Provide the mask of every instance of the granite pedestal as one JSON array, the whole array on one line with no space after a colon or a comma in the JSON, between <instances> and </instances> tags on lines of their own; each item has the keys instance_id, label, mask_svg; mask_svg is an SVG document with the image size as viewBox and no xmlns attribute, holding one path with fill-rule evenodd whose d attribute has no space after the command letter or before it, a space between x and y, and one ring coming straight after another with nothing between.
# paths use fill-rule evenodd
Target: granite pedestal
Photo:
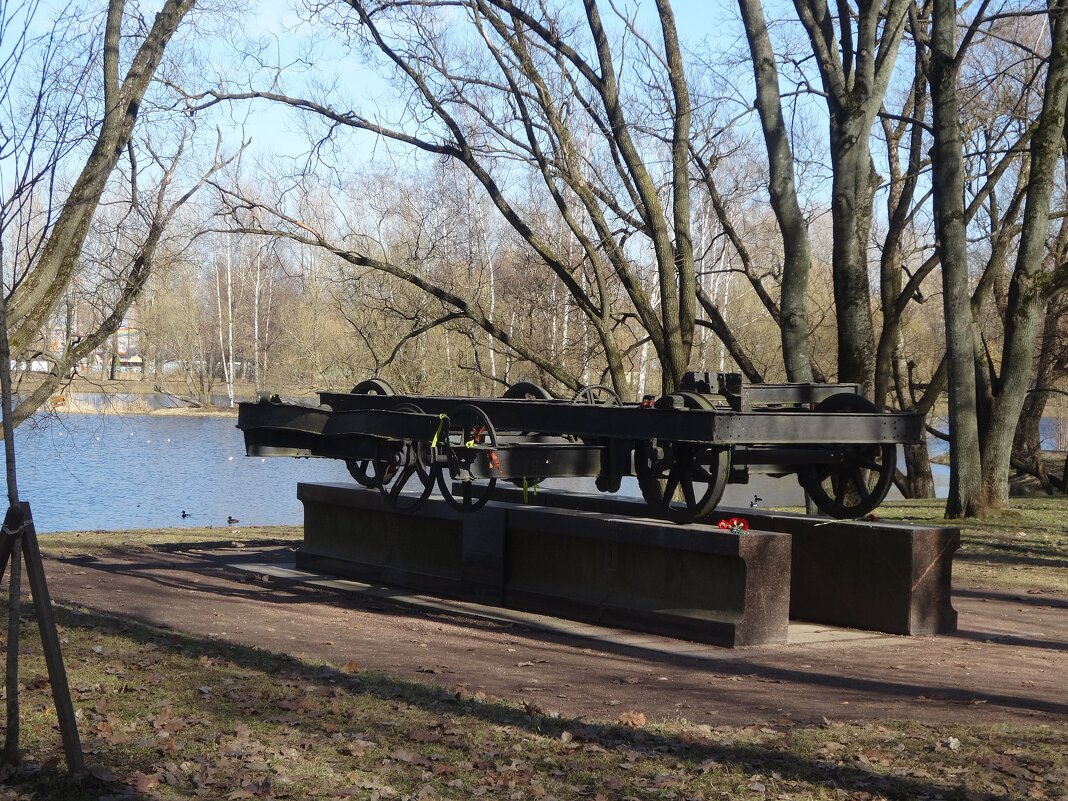
<instances>
[{"instance_id":1,"label":"granite pedestal","mask_svg":"<svg viewBox=\"0 0 1068 801\"><path fill-rule=\"evenodd\" d=\"M380 493L348 485L298 484L298 496L305 506L305 540L297 555L297 567L470 600L728 646L786 642L791 586L791 537L784 533L753 531L739 535L704 525L680 526L664 521L632 518L596 510L546 508L496 501L474 514L461 515L436 498L415 512L401 514L385 507Z\"/></svg>"},{"instance_id":2,"label":"granite pedestal","mask_svg":"<svg viewBox=\"0 0 1068 801\"><path fill-rule=\"evenodd\" d=\"M958 527L916 526L875 521L842 521L796 514L775 513L755 508L717 508L711 519L744 517L752 529L789 534L792 540L790 603L790 618L902 635L930 635L957 631L957 614L951 605L952 559L961 544ZM641 501L561 492L541 492L536 503L553 508L585 509L605 514L642 516L650 514L650 508ZM522 502L520 490L498 487L494 497L508 502Z\"/></svg>"}]
</instances>

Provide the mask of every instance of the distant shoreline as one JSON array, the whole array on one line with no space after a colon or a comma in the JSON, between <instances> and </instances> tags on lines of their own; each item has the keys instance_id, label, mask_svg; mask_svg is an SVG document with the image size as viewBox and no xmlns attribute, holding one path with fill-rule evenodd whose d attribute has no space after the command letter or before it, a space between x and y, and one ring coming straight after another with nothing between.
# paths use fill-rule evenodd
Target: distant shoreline
<instances>
[{"instance_id":1,"label":"distant shoreline","mask_svg":"<svg viewBox=\"0 0 1068 801\"><path fill-rule=\"evenodd\" d=\"M117 416L142 415L165 417L209 417L224 418L237 417L238 407L166 407L148 408L141 404L129 404L115 401L97 405L74 401L42 408L45 413L60 415Z\"/></svg>"}]
</instances>

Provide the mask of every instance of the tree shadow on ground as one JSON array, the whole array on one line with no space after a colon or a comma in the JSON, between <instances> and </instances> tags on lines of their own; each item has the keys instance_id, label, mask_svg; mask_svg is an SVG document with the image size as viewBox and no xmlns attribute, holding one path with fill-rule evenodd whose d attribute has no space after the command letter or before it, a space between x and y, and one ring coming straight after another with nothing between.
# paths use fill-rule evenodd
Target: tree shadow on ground
<instances>
[{"instance_id":1,"label":"tree shadow on ground","mask_svg":"<svg viewBox=\"0 0 1068 801\"><path fill-rule=\"evenodd\" d=\"M954 557L955 561L979 564L989 564L997 566L1038 567L1052 570L1068 568L1068 560L1063 549L1043 546L1038 547L1012 543L998 542L983 543L981 548L962 547Z\"/></svg>"},{"instance_id":2,"label":"tree shadow on ground","mask_svg":"<svg viewBox=\"0 0 1068 801\"><path fill-rule=\"evenodd\" d=\"M41 764L22 762L13 772L4 767L0 787L6 787L18 795L3 795L0 789L0 797L22 800L47 801L158 801L158 795L146 795L138 792L128 785L122 784L106 770L96 766L88 775L76 777L69 772L58 757Z\"/></svg>"},{"instance_id":3,"label":"tree shadow on ground","mask_svg":"<svg viewBox=\"0 0 1068 801\"><path fill-rule=\"evenodd\" d=\"M349 674L330 667L314 665L294 657L218 640L207 640L156 628L131 619L109 615L89 617L61 607L56 610L57 623L67 628L120 634L126 638L196 660L202 658L223 660L245 669L261 673L266 684L288 679L309 685L328 683L335 690L394 703L401 702L441 717L473 719L498 726L508 726L560 740L566 731L576 741L594 743L603 748L622 747L656 759L667 754L694 767L708 762L741 768L750 773L777 774L784 779L841 789L847 793L878 793L893 799L913 799L919 797L965 797L965 789L905 776L886 775L860 764L840 764L802 756L762 744L738 744L701 741L651 730L635 730L612 724L530 714L500 702L461 699L441 688L373 673ZM250 719L237 705L220 697L187 699L220 733ZM297 715L287 723L313 736L323 736L324 718L310 719ZM972 794L968 797L1009 799L1011 794ZM342 728L352 725L346 717L327 723Z\"/></svg>"},{"instance_id":4,"label":"tree shadow on ground","mask_svg":"<svg viewBox=\"0 0 1068 801\"><path fill-rule=\"evenodd\" d=\"M953 589L953 597L958 597L984 600L1009 602L1038 607L1068 610L1068 599L1059 598L1044 594L1023 594L1019 592L978 589Z\"/></svg>"},{"instance_id":5,"label":"tree shadow on ground","mask_svg":"<svg viewBox=\"0 0 1068 801\"><path fill-rule=\"evenodd\" d=\"M802 685L805 691L831 690L873 695L882 698L910 701L922 696L925 700L964 705L983 704L1060 716L1068 715L1068 701L988 691L946 682L938 684L844 675L765 664L731 652L729 658L713 662L660 651L655 648L608 642L598 639L586 641L601 651L643 661L648 664L684 666L693 669L712 669L721 674L754 677L764 681ZM271 581L272 592L265 596L263 584L252 579L246 584L233 581L234 574L227 566L235 560L232 553L197 554L199 565L187 566L204 572L218 571L229 579L226 586L209 585L181 577L190 571L176 572L172 575L159 575L159 561L85 562L82 566L110 574L135 575L158 586L241 599L267 600L277 606L326 605L336 609L372 610L378 615L404 619L433 616L454 619L463 613L452 610L429 610L380 596L368 596L285 581ZM542 642L570 646L582 641L581 635L551 632L512 623L523 630L524 636ZM1004 644L1060 651L1068 649L1065 643L1044 640L1010 637L1005 635ZM256 561L284 563L292 558L292 546L285 546L276 550L256 552ZM965 631L953 636L980 641L998 640L998 635ZM173 553L207 550L209 545L199 544L183 546L177 545L165 546ZM707 692L707 686L685 685L684 690ZM131 613L124 619L145 624L145 619Z\"/></svg>"}]
</instances>

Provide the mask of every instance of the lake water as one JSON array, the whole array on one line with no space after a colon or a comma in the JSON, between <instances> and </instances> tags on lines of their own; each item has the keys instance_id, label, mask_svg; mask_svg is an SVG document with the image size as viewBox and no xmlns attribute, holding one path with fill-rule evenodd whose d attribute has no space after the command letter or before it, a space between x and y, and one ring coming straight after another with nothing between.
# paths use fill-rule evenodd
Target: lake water
<instances>
[{"instance_id":1,"label":"lake water","mask_svg":"<svg viewBox=\"0 0 1068 801\"><path fill-rule=\"evenodd\" d=\"M27 421L15 434L20 497L31 504L36 529L40 532L75 530L114 530L169 526L213 526L226 528L229 515L246 524L295 524L303 521L303 508L296 498L297 481L351 481L342 461L320 459L246 458L241 432L235 428L235 418L175 417L144 415L72 415ZM183 510L192 516L182 519Z\"/></svg>"},{"instance_id":2,"label":"lake water","mask_svg":"<svg viewBox=\"0 0 1068 801\"><path fill-rule=\"evenodd\" d=\"M16 431L20 496L31 504L38 532L77 530L115 530L170 526L226 528L229 515L238 519L242 525L300 524L304 510L296 498L297 482L353 482L341 461L325 459L249 458L244 455L243 439L232 418L182 417L147 415L68 415L27 422ZM763 505L797 505L804 499L794 478L772 479L756 476L750 485L728 485L722 505L747 507L755 494L764 499ZM546 488L557 486L594 492L593 480L558 480L545 483ZM948 467L934 465L937 492L943 498L948 488ZM621 494L638 495L633 479L624 482ZM1056 421L1043 421L1043 438L1051 438ZM183 519L182 510L192 515Z\"/></svg>"}]
</instances>

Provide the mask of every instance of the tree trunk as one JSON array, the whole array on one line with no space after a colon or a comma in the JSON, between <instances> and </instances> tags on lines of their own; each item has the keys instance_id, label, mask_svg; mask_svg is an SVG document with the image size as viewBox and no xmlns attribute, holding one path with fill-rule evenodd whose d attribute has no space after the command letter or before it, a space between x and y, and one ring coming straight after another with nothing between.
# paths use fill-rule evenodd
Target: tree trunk
<instances>
[{"instance_id":1,"label":"tree trunk","mask_svg":"<svg viewBox=\"0 0 1068 801\"><path fill-rule=\"evenodd\" d=\"M1049 213L1057 162L1061 156L1065 121L1065 105L1068 94L1068 0L1052 0L1049 4L1051 41L1041 113L1031 143L1031 168L1016 264L1009 290L1001 363L1002 370L991 408L989 428L983 453L983 487L990 499L999 506L1007 500L1012 441L1034 368L1034 349L1038 320L1045 302L1044 259L1049 223Z\"/></svg>"},{"instance_id":2,"label":"tree trunk","mask_svg":"<svg viewBox=\"0 0 1068 801\"><path fill-rule=\"evenodd\" d=\"M260 304L261 288L263 283L261 254L257 253L255 260L253 295L253 353L252 374L251 378L254 389L257 393L262 390L261 373L260 315Z\"/></svg>"},{"instance_id":3,"label":"tree trunk","mask_svg":"<svg viewBox=\"0 0 1068 801\"><path fill-rule=\"evenodd\" d=\"M900 364L901 327L904 310L900 303L903 288L904 258L902 242L907 230L915 196L917 181L926 157L923 126L916 122L910 123L907 166L903 172L898 150L905 133L905 124L883 119L883 126L886 143L886 155L890 176L886 205L888 221L880 262L880 305L882 316L882 328L876 349L873 400L878 408L888 408L891 389L895 379L895 365ZM921 51L916 51L912 91L902 110L903 118L924 119L927 103L927 82ZM901 409L910 407L910 395L899 393L898 402Z\"/></svg>"},{"instance_id":4,"label":"tree trunk","mask_svg":"<svg viewBox=\"0 0 1068 801\"><path fill-rule=\"evenodd\" d=\"M978 515L984 511L977 414L977 402L974 367L974 320L971 312L963 190L964 184L963 150L956 82L960 68L956 56L956 5L954 0L933 0L930 72L934 143L932 159L935 224L943 281L943 299L947 346L949 412L952 439L950 446L951 468L946 516L952 518Z\"/></svg>"},{"instance_id":5,"label":"tree trunk","mask_svg":"<svg viewBox=\"0 0 1068 801\"><path fill-rule=\"evenodd\" d=\"M925 441L918 444L904 446L905 474L901 490L904 497L912 499L935 497L935 488L928 447Z\"/></svg>"},{"instance_id":6,"label":"tree trunk","mask_svg":"<svg viewBox=\"0 0 1068 801\"><path fill-rule=\"evenodd\" d=\"M91 222L109 177L130 140L145 91L153 79L166 45L183 18L195 4L195 0L167 0L130 61L125 79L120 84L118 71L124 0L110 0L103 49L103 79L105 99L105 113L93 146L52 228L38 262L10 296L7 321L12 353L19 353L37 334L51 316L67 290Z\"/></svg>"},{"instance_id":7,"label":"tree trunk","mask_svg":"<svg viewBox=\"0 0 1068 801\"><path fill-rule=\"evenodd\" d=\"M806 305L808 279L811 267L810 243L807 224L797 199L791 147L782 111L777 68L760 0L739 0L739 5L750 49L757 93L756 104L762 127L769 161L769 196L783 241L784 257L780 296L780 329L784 363L788 380L806 382L813 380L809 340L809 324Z\"/></svg>"},{"instance_id":8,"label":"tree trunk","mask_svg":"<svg viewBox=\"0 0 1068 801\"><path fill-rule=\"evenodd\" d=\"M832 181L832 271L838 339L838 381L860 383L870 395L872 390L875 355L873 326L870 301L871 293L868 275L867 243L870 230L872 200L870 151L868 144L871 128L866 115L856 115L846 122L836 121L832 115L830 135L832 159L834 166Z\"/></svg>"}]
</instances>

